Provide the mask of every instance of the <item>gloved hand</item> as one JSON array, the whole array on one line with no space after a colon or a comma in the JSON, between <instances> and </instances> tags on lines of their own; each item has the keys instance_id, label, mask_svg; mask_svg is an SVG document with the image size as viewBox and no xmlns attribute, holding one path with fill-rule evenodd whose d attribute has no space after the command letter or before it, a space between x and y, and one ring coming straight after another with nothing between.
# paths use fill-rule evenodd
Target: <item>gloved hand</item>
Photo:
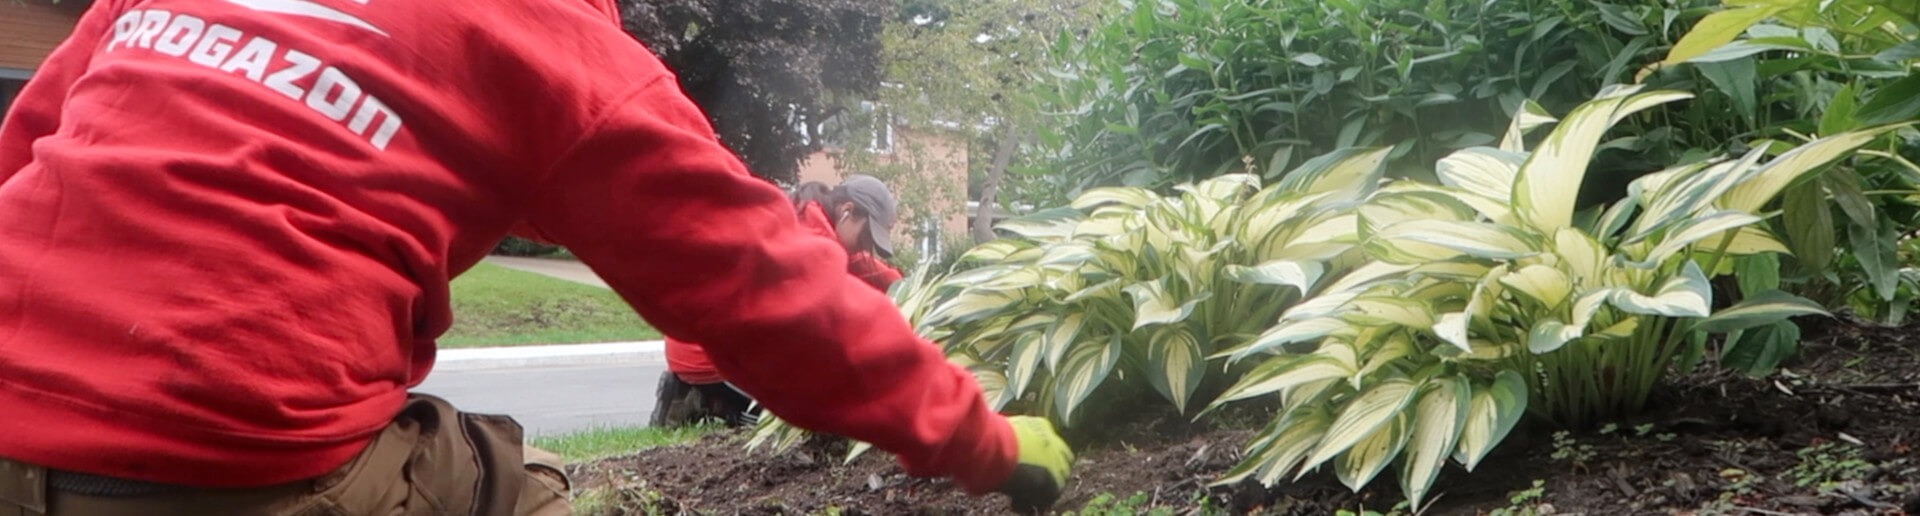
<instances>
[{"instance_id":1,"label":"gloved hand","mask_svg":"<svg viewBox=\"0 0 1920 516\"><path fill-rule=\"evenodd\" d=\"M1024 514L1036 513L1050 508L1066 488L1074 455L1047 419L1027 416L1009 417L1018 445L1018 462L1013 473L997 491L1010 496L1012 510Z\"/></svg>"}]
</instances>

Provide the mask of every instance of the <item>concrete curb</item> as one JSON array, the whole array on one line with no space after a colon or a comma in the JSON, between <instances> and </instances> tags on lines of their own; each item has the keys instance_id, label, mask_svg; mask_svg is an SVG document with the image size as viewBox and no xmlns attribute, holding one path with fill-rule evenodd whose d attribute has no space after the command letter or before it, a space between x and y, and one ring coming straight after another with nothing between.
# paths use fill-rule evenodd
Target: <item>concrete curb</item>
<instances>
[{"instance_id":1,"label":"concrete curb","mask_svg":"<svg viewBox=\"0 0 1920 516\"><path fill-rule=\"evenodd\" d=\"M434 372L498 369L527 367L664 363L664 341L650 341L585 344L522 346L438 350Z\"/></svg>"}]
</instances>

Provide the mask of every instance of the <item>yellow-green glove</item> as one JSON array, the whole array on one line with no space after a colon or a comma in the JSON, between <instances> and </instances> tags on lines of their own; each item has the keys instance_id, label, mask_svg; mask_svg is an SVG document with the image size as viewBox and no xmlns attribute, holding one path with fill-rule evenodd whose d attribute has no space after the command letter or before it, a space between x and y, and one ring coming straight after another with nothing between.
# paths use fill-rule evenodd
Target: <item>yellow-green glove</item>
<instances>
[{"instance_id":1,"label":"yellow-green glove","mask_svg":"<svg viewBox=\"0 0 1920 516\"><path fill-rule=\"evenodd\" d=\"M1066 489L1074 455L1047 419L1028 416L1009 417L1018 445L1018 461L1014 471L998 490L1010 497L1012 510L1021 513L1033 513L1048 510Z\"/></svg>"}]
</instances>

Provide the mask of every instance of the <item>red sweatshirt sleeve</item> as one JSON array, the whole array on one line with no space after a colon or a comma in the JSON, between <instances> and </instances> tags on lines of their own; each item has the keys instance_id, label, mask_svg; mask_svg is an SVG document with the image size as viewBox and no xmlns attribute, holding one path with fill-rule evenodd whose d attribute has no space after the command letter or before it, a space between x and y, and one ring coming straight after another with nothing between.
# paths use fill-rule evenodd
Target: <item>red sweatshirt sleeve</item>
<instances>
[{"instance_id":1,"label":"red sweatshirt sleeve","mask_svg":"<svg viewBox=\"0 0 1920 516\"><path fill-rule=\"evenodd\" d=\"M668 76L654 80L611 108L543 179L528 216L539 232L569 247L647 320L669 335L701 343L723 374L778 416L798 426L861 440L898 455L910 475L951 476L972 493L996 488L1012 471L1017 449L1009 424L989 408L971 374L946 360L936 347L918 337L886 296L847 273L847 255L834 240L811 234L798 223L791 203L780 189L753 176L716 138L703 116Z\"/></svg>"},{"instance_id":2,"label":"red sweatshirt sleeve","mask_svg":"<svg viewBox=\"0 0 1920 516\"><path fill-rule=\"evenodd\" d=\"M0 125L0 183L4 183L32 161L31 146L35 140L54 134L59 126L67 92L87 69L96 48L111 26L112 21L121 11L118 1L100 0L90 7L78 23L73 34L54 50L16 98Z\"/></svg>"}]
</instances>

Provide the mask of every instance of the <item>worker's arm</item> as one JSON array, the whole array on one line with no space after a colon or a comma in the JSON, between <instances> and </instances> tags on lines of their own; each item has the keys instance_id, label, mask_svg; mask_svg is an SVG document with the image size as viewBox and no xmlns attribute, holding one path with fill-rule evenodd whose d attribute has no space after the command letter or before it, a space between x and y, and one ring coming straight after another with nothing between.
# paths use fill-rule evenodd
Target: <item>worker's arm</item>
<instances>
[{"instance_id":1,"label":"worker's arm","mask_svg":"<svg viewBox=\"0 0 1920 516\"><path fill-rule=\"evenodd\" d=\"M600 275L645 318L668 335L702 343L721 373L780 417L798 426L861 440L898 455L910 474L953 477L975 494L997 489L1014 468L1018 446L1008 422L989 408L971 374L946 360L937 347L917 337L889 298L847 273L847 256L835 240L808 233L796 219L793 206L780 189L753 176L715 137L706 120L669 76L661 76L614 103L538 185L528 218L541 234L563 244Z\"/></svg>"},{"instance_id":2,"label":"worker's arm","mask_svg":"<svg viewBox=\"0 0 1920 516\"><path fill-rule=\"evenodd\" d=\"M14 100L0 125L0 185L33 161L31 146L35 141L55 133L59 127L67 93L89 67L93 55L109 32L114 20L122 10L116 0L98 0L83 14L71 35L53 50Z\"/></svg>"}]
</instances>

